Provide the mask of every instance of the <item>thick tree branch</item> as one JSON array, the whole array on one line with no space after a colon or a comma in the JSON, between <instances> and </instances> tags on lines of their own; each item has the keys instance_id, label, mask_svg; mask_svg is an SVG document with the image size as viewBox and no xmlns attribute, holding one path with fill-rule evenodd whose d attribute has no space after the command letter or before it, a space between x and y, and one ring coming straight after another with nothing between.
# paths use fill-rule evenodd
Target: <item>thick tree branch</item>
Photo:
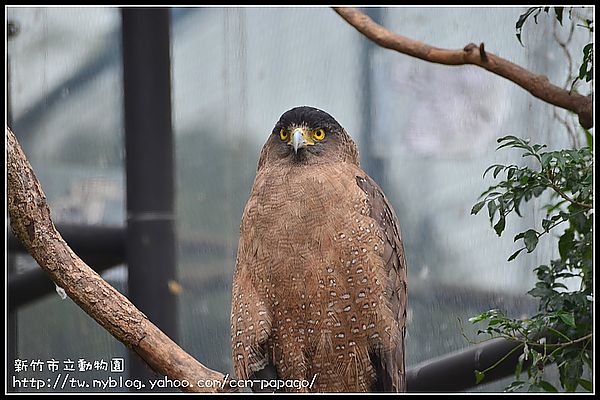
<instances>
[{"instance_id":1,"label":"thick tree branch","mask_svg":"<svg viewBox=\"0 0 600 400\"><path fill-rule=\"evenodd\" d=\"M77 256L66 243L54 227L44 193L13 132L7 126L6 131L8 204L11 227L16 237L21 240L26 249L59 287L63 288L72 300L118 340L137 353L154 371L167 376L171 379L181 381L185 380L191 385L185 390L192 391L216 391L215 387L205 388L196 385L199 380L211 380L223 382L224 375L202 365L182 349L154 325L124 296L106 282Z\"/></svg>"},{"instance_id":2,"label":"thick tree branch","mask_svg":"<svg viewBox=\"0 0 600 400\"><path fill-rule=\"evenodd\" d=\"M573 112L578 115L580 124L587 129L593 128L593 106L591 96L584 96L576 93L572 93L549 82L548 78L542 75L537 75L511 62L486 51L483 45L468 44L462 49L456 50L436 48L422 42L396 34L384 28L373 21L367 16L354 8L344 8L334 7L335 11L351 25L361 33L380 46L397 51L404 54L434 63L450 65L476 65L505 78L517 84L539 99L556 106Z\"/></svg>"}]
</instances>

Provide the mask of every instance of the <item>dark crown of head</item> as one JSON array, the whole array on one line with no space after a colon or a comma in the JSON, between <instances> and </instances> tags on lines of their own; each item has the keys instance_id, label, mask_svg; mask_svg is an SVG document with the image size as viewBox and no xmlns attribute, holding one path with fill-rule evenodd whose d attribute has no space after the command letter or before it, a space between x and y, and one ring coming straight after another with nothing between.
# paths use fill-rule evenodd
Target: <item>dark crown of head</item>
<instances>
[{"instance_id":1,"label":"dark crown of head","mask_svg":"<svg viewBox=\"0 0 600 400\"><path fill-rule=\"evenodd\" d=\"M312 128L328 127L342 129L339 124L331 115L326 112L316 108L307 106L302 106L293 108L285 112L281 117L277 125L281 128L286 128L293 125L305 125Z\"/></svg>"}]
</instances>

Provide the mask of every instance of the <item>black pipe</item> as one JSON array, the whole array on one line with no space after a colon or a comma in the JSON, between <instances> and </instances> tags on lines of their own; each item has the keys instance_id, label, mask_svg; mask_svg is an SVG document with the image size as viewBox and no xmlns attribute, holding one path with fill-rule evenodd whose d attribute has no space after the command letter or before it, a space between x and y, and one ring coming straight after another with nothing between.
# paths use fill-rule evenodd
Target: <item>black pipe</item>
<instances>
[{"instance_id":1,"label":"black pipe","mask_svg":"<svg viewBox=\"0 0 600 400\"><path fill-rule=\"evenodd\" d=\"M458 392L477 386L475 371L484 371L510 353L502 362L486 373L484 378L479 384L485 384L514 374L518 360L523 352L523 343L499 338L430 360L408 369L406 375L408 392Z\"/></svg>"},{"instance_id":2,"label":"black pipe","mask_svg":"<svg viewBox=\"0 0 600 400\"><path fill-rule=\"evenodd\" d=\"M35 269L19 274L14 274L8 277L8 308L9 312L15 311L20 307L30 304L46 295L55 291L56 287L46 272L41 269ZM119 263L92 264L88 263L93 270L100 273L119 264Z\"/></svg>"},{"instance_id":3,"label":"black pipe","mask_svg":"<svg viewBox=\"0 0 600 400\"><path fill-rule=\"evenodd\" d=\"M129 298L154 323L173 340L177 341L176 295L169 290L169 284L176 279L175 257L174 204L174 163L171 112L170 11L166 8L122 8L124 101L127 192L127 231L128 289ZM130 377L137 379L148 379L156 377L145 364L135 357L131 357L129 364Z\"/></svg>"},{"instance_id":4,"label":"black pipe","mask_svg":"<svg viewBox=\"0 0 600 400\"><path fill-rule=\"evenodd\" d=\"M124 227L112 226L57 224L56 228L63 238L75 253L87 264L98 273L121 264L127 264L125 247L126 231ZM9 312L54 292L55 288L47 274L42 270L38 268L19 274L15 273L8 276L8 288ZM179 239L180 250L185 253L191 249L207 254L223 254L226 250L225 243L200 236L189 236ZM14 254L27 254L26 250L12 232L7 231L9 267ZM230 276L220 276L202 283L203 289L197 288L193 290L202 290L221 288L228 283Z\"/></svg>"},{"instance_id":5,"label":"black pipe","mask_svg":"<svg viewBox=\"0 0 600 400\"><path fill-rule=\"evenodd\" d=\"M77 255L94 270L99 273L117 265L125 263L125 228L117 226L87 226L64 224L55 226L57 230ZM18 274L14 273L8 276L8 310L12 311L33 302L55 290L55 286L47 274L42 269L36 269ZM15 253L27 253L22 244L10 231L8 237L8 249L10 258L13 258Z\"/></svg>"},{"instance_id":6,"label":"black pipe","mask_svg":"<svg viewBox=\"0 0 600 400\"><path fill-rule=\"evenodd\" d=\"M120 226L79 225L73 224L57 224L55 227L62 237L76 254L85 262L90 265L98 263L103 264L116 265L121 263L125 263L125 228ZM8 238L8 252L25 253L26 251L19 240L9 231Z\"/></svg>"}]
</instances>

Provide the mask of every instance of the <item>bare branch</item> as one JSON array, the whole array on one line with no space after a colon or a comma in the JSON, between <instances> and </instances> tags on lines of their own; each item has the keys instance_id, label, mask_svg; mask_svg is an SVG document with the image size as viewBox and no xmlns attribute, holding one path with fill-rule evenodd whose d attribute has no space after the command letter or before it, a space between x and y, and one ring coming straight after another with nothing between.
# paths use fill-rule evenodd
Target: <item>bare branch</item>
<instances>
[{"instance_id":1,"label":"bare branch","mask_svg":"<svg viewBox=\"0 0 600 400\"><path fill-rule=\"evenodd\" d=\"M542 75L537 75L509 61L495 55L485 50L483 44L478 46L472 43L468 44L462 49L453 50L437 48L413 39L399 35L384 28L373 21L367 16L354 8L346 8L334 7L335 11L351 25L361 33L380 46L417 58L434 63L450 65L476 65L513 82L522 87L536 97L555 106L569 110L577 114L581 125L588 130L593 126L593 109L591 96L584 96L576 93L572 93L549 82L548 78Z\"/></svg>"},{"instance_id":2,"label":"bare branch","mask_svg":"<svg viewBox=\"0 0 600 400\"><path fill-rule=\"evenodd\" d=\"M214 387L206 388L198 387L198 380L213 380L223 382L224 375L206 367L189 355L160 330L124 296L106 282L77 256L66 243L55 228L50 216L50 212L42 188L12 131L6 126L8 204L11 227L16 237L21 240L25 248L58 286L64 289L71 299L118 340L138 354L153 370L174 380L187 381L191 386L183 389L189 391L217 391Z\"/></svg>"}]
</instances>

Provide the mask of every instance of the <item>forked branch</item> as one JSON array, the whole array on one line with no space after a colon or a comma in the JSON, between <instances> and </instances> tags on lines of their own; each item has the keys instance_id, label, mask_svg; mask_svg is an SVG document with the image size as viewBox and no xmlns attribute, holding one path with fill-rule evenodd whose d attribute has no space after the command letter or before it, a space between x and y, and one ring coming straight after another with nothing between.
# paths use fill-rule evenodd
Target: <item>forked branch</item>
<instances>
[{"instance_id":1,"label":"forked branch","mask_svg":"<svg viewBox=\"0 0 600 400\"><path fill-rule=\"evenodd\" d=\"M537 98L555 106L574 112L578 115L580 124L586 129L593 128L593 107L591 95L585 96L566 90L551 83L546 76L535 74L507 60L497 56L485 50L483 43L477 45L472 43L468 44L462 49L443 49L434 47L427 44L392 32L379 25L367 16L354 8L347 8L333 7L336 12L359 32L380 46L417 58L434 63L450 65L476 65L517 84Z\"/></svg>"}]
</instances>

